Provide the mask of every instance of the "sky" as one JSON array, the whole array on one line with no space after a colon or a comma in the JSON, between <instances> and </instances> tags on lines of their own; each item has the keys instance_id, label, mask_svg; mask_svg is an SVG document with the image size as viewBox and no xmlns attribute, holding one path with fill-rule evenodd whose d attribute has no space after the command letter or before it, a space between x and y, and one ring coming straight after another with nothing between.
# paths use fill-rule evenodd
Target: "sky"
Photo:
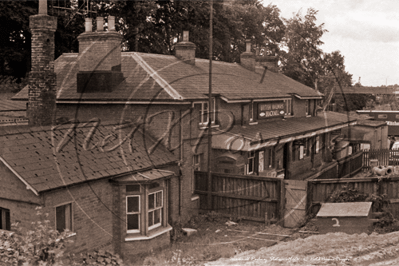
<instances>
[{"instance_id":1,"label":"sky","mask_svg":"<svg viewBox=\"0 0 399 266\"><path fill-rule=\"evenodd\" d=\"M399 0L263 0L264 5L274 4L281 10L281 17L286 18L292 18L294 13L301 11L302 16L306 15L308 8L313 8L318 11L316 25L324 24L324 28L328 30L321 39L325 43L320 48L325 52L330 53L338 50L344 56L346 71L353 75L353 83L358 82L360 77L360 83L364 86L371 86L392 85L399 84Z\"/></svg>"}]
</instances>

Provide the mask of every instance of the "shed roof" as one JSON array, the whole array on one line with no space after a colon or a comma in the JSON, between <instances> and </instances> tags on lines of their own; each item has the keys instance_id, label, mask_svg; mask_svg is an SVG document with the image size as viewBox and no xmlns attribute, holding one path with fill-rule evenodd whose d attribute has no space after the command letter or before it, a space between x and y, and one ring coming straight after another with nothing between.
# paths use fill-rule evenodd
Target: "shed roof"
<instances>
[{"instance_id":1,"label":"shed roof","mask_svg":"<svg viewBox=\"0 0 399 266\"><path fill-rule=\"evenodd\" d=\"M317 215L318 218L327 217L367 217L370 213L372 202L345 202L343 203L322 203L322 205Z\"/></svg>"},{"instance_id":2,"label":"shed roof","mask_svg":"<svg viewBox=\"0 0 399 266\"><path fill-rule=\"evenodd\" d=\"M195 65L188 64L171 55L166 55L130 52L123 52L122 57L122 70L125 80L111 93L104 92L92 93L77 93L76 76L78 72L78 54L64 54L55 61L55 71L57 75L57 101L127 101L131 100L144 101L154 101L158 100L167 101L206 100L209 89L209 60L201 59L195 59ZM292 96L321 98L322 94L280 73L275 73L267 70L263 83L259 83L264 70L250 71L238 64L214 61L212 75L213 93L221 95L225 100L288 98ZM12 98L15 100L28 100L28 88L26 87Z\"/></svg>"},{"instance_id":3,"label":"shed roof","mask_svg":"<svg viewBox=\"0 0 399 266\"><path fill-rule=\"evenodd\" d=\"M305 138L346 127L350 124L355 124L357 120L344 114L332 112L323 112L313 117L296 117L279 120L274 121L270 123L260 123L256 125L243 126L239 125L234 125L229 131L218 134L217 128L215 131L215 135L213 136L212 147L215 149L240 150L245 151L255 150L264 147L273 146L279 143L286 143L298 139Z\"/></svg>"},{"instance_id":4,"label":"shed roof","mask_svg":"<svg viewBox=\"0 0 399 266\"><path fill-rule=\"evenodd\" d=\"M133 173L159 167L176 161L176 157L161 145L156 145L156 140L136 129L135 124L126 124L122 125L93 121L85 124L69 124L52 127L0 127L0 159L10 169L25 183L36 192L44 191L107 177L122 176L129 173Z\"/></svg>"}]
</instances>

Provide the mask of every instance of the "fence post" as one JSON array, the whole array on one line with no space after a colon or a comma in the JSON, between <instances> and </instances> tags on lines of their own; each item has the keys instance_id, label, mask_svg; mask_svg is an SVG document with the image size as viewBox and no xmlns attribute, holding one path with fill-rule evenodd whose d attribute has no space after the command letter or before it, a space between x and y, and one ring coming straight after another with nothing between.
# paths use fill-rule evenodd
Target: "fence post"
<instances>
[{"instance_id":1,"label":"fence post","mask_svg":"<svg viewBox=\"0 0 399 266\"><path fill-rule=\"evenodd\" d=\"M279 200L279 221L277 224L281 226L284 226L284 221L285 203L285 186L284 179L281 179L279 183L278 182Z\"/></svg>"}]
</instances>

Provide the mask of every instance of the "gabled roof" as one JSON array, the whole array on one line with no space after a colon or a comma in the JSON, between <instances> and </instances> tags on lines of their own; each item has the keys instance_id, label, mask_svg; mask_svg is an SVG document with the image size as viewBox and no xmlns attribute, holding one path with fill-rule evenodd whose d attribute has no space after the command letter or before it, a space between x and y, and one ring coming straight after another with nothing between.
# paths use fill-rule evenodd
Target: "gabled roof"
<instances>
[{"instance_id":1,"label":"gabled roof","mask_svg":"<svg viewBox=\"0 0 399 266\"><path fill-rule=\"evenodd\" d=\"M132 124L126 124L122 126L95 121L90 123L80 124L69 124L53 127L0 127L0 160L23 182L35 192L39 192L53 189L107 177L114 177L151 169L175 162L176 157L160 144L154 147L156 140L144 134Z\"/></svg>"},{"instance_id":2,"label":"gabled roof","mask_svg":"<svg viewBox=\"0 0 399 266\"><path fill-rule=\"evenodd\" d=\"M64 54L55 61L55 71L57 75L57 101L127 101L131 100L140 101L160 100L165 101L185 101L206 100L209 89L209 60L195 59L195 65L187 64L171 55L167 55L127 52L123 52L122 57L122 70L125 80L111 93L104 92L94 93L77 93L76 76L78 69L78 54ZM218 94L228 100L279 98L288 98L294 95L301 97L312 97L321 98L321 94L311 88L291 79L280 73L275 73L271 71L267 71L262 83L260 83L264 69L253 72L246 69L238 64L213 61L212 79L213 93ZM28 88L26 87L12 98L15 100L26 100L28 96Z\"/></svg>"},{"instance_id":3,"label":"gabled roof","mask_svg":"<svg viewBox=\"0 0 399 266\"><path fill-rule=\"evenodd\" d=\"M218 134L217 130L215 130L215 134L212 139L212 147L215 149L248 151L255 150L265 147L272 146L283 143L290 142L297 139L307 138L342 128L355 124L358 120L345 114L330 112L323 112L313 117L296 117L279 120L274 121L270 123L262 123L255 125L246 126L236 125L232 127L229 131L223 134Z\"/></svg>"}]
</instances>

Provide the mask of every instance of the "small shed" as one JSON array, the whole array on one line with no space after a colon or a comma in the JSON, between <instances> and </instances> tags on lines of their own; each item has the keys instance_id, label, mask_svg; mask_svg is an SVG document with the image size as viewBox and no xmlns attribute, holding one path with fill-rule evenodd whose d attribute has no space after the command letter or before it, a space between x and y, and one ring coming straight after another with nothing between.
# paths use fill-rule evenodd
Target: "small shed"
<instances>
[{"instance_id":1,"label":"small shed","mask_svg":"<svg viewBox=\"0 0 399 266\"><path fill-rule=\"evenodd\" d=\"M318 232L323 234L331 232L344 232L350 234L367 232L369 228L372 224L372 220L370 220L372 202L347 202L343 203L323 203L316 217L316 225L318 228Z\"/></svg>"}]
</instances>

